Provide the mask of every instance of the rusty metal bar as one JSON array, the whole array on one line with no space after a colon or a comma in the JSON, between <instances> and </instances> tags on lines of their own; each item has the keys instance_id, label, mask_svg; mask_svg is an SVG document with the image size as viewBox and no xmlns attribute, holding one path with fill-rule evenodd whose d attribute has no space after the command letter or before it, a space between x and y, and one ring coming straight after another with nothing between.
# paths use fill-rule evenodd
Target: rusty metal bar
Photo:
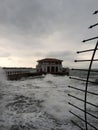
<instances>
[{"instance_id":1,"label":"rusty metal bar","mask_svg":"<svg viewBox=\"0 0 98 130\"><path fill-rule=\"evenodd\" d=\"M70 88L77 90L84 92L85 92L85 90L77 88L72 86L67 86ZM98 93L94 93L94 92L87 91L87 93L98 96Z\"/></svg>"},{"instance_id":2,"label":"rusty metal bar","mask_svg":"<svg viewBox=\"0 0 98 130\"><path fill-rule=\"evenodd\" d=\"M72 120L71 121L71 122L82 130L86 130L83 128L75 122Z\"/></svg>"},{"instance_id":3,"label":"rusty metal bar","mask_svg":"<svg viewBox=\"0 0 98 130\"><path fill-rule=\"evenodd\" d=\"M72 68L71 70L75 70L84 71L88 71L88 69L76 69ZM98 72L98 70L94 69L92 69L91 72Z\"/></svg>"},{"instance_id":4,"label":"rusty metal bar","mask_svg":"<svg viewBox=\"0 0 98 130\"><path fill-rule=\"evenodd\" d=\"M89 60L74 60L74 62L87 62L92 60L87 59ZM93 61L98 61L98 59L94 59Z\"/></svg>"},{"instance_id":5,"label":"rusty metal bar","mask_svg":"<svg viewBox=\"0 0 98 130\"><path fill-rule=\"evenodd\" d=\"M92 51L94 51L94 49L89 49L89 50L77 51L78 54L81 53ZM98 48L97 49L98 51Z\"/></svg>"},{"instance_id":6,"label":"rusty metal bar","mask_svg":"<svg viewBox=\"0 0 98 130\"><path fill-rule=\"evenodd\" d=\"M97 10L92 14L94 15L98 13L98 10Z\"/></svg>"},{"instance_id":7,"label":"rusty metal bar","mask_svg":"<svg viewBox=\"0 0 98 130\"><path fill-rule=\"evenodd\" d=\"M85 122L85 120L76 114L71 111L69 111L69 112L84 122ZM97 128L88 122L87 123L87 124L96 130L98 130L98 128Z\"/></svg>"},{"instance_id":8,"label":"rusty metal bar","mask_svg":"<svg viewBox=\"0 0 98 130\"><path fill-rule=\"evenodd\" d=\"M78 80L86 82L86 79L84 79L73 77L69 76L71 77L68 78ZM87 82L96 84L96 82L90 81Z\"/></svg>"},{"instance_id":9,"label":"rusty metal bar","mask_svg":"<svg viewBox=\"0 0 98 130\"><path fill-rule=\"evenodd\" d=\"M81 41L84 42L85 42L96 39L98 38L98 36L88 39Z\"/></svg>"},{"instance_id":10,"label":"rusty metal bar","mask_svg":"<svg viewBox=\"0 0 98 130\"><path fill-rule=\"evenodd\" d=\"M68 103L68 104L74 107L83 112L86 112L84 110L73 104L69 102ZM98 119L98 117L88 112L87 113L87 114L97 119Z\"/></svg>"},{"instance_id":11,"label":"rusty metal bar","mask_svg":"<svg viewBox=\"0 0 98 130\"><path fill-rule=\"evenodd\" d=\"M70 94L68 94L68 96L72 97L83 102L84 102L86 101L82 99L77 97ZM98 108L98 106L92 103L88 102L85 102L90 105Z\"/></svg>"},{"instance_id":12,"label":"rusty metal bar","mask_svg":"<svg viewBox=\"0 0 98 130\"><path fill-rule=\"evenodd\" d=\"M98 23L94 24L88 27L90 29L98 25Z\"/></svg>"}]
</instances>

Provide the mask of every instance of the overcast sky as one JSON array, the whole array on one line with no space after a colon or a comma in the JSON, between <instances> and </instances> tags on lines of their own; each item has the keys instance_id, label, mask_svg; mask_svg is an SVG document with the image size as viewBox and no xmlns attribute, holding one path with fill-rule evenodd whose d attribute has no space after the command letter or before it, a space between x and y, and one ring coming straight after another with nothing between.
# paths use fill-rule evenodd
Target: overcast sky
<instances>
[{"instance_id":1,"label":"overcast sky","mask_svg":"<svg viewBox=\"0 0 98 130\"><path fill-rule=\"evenodd\" d=\"M67 67L71 67L77 65L74 62L75 59L84 59L89 58L89 54L81 55L77 56L76 51L94 47L96 40L94 41L85 44L81 42L84 39L86 39L97 35L98 31L97 32L98 27L95 28L91 30L88 29L89 25L93 24L97 22L98 22L98 15L92 15L93 12L98 9L98 0L0 0L0 66L19 67L35 67L37 63L36 61L43 58L58 58L62 60L63 60L63 66Z\"/></svg>"}]
</instances>

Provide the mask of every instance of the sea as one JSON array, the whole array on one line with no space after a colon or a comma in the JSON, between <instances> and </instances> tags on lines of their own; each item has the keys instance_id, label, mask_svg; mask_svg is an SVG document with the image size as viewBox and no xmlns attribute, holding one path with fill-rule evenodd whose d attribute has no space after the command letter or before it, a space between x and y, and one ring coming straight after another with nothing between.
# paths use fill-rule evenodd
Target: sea
<instances>
[{"instance_id":1,"label":"sea","mask_svg":"<svg viewBox=\"0 0 98 130\"><path fill-rule=\"evenodd\" d=\"M76 96L82 99L84 99L84 92L67 87L70 86L68 85L73 86L77 88L85 90L85 82L72 79L69 78L69 76L60 76L48 74L42 77L32 77L15 81L13 81L7 80L5 73L1 68L0 71L0 130L80 130L80 128L73 124L72 120L79 124L81 127L85 129L85 123L71 113L70 112L70 111L75 113L80 116L78 117L84 118L84 112L72 106L67 102L69 102L77 106L82 109L84 109L84 103L81 101L71 97L68 94ZM98 95L87 94L87 101L91 103L95 104L98 106ZM98 107L91 106L92 105L88 104L87 107L88 112L98 117ZM88 91L98 94L98 84L96 84L90 83L88 87ZM98 119L96 119L90 115L87 115L87 118L88 122L95 126L97 129L98 127ZM85 78L84 73L81 77L80 75L79 77L80 73L76 74L76 71L72 76ZM95 129L94 128L90 126L87 127L91 130ZM90 78L94 81L94 75ZM96 78L98 75L95 76Z\"/></svg>"}]
</instances>

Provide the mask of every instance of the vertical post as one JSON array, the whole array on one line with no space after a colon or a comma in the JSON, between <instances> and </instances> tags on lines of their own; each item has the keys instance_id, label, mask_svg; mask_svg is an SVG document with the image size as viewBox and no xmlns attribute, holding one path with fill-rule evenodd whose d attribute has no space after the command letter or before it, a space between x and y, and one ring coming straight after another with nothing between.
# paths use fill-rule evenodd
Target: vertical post
<instances>
[{"instance_id":1,"label":"vertical post","mask_svg":"<svg viewBox=\"0 0 98 130\"><path fill-rule=\"evenodd\" d=\"M88 71L87 76L86 84L85 91L85 97L84 101L85 99L84 106L84 112L85 120L85 124L86 130L88 130L87 121L87 91L88 85L89 81L88 83L89 79L90 73L92 65L94 58L97 48L98 44L98 40L95 47L95 48L93 52L91 60Z\"/></svg>"}]
</instances>

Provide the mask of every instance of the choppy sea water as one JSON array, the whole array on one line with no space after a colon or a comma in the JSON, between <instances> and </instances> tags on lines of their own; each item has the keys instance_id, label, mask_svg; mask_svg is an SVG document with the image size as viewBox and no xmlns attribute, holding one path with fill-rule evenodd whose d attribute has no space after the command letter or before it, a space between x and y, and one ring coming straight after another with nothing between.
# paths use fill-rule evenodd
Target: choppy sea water
<instances>
[{"instance_id":1,"label":"choppy sea water","mask_svg":"<svg viewBox=\"0 0 98 130\"><path fill-rule=\"evenodd\" d=\"M83 116L83 113L75 109L69 105L68 106L68 102L70 102L74 103L80 107L83 107L83 103L79 101L72 99L67 95L70 93L78 96L81 98L85 97L84 96L82 92L78 92L74 90L68 88L68 84L84 89L84 83L82 82L71 80L66 76L60 76L46 75L44 78L26 79L21 80L17 81L7 81L5 76L3 72L1 70L0 79L0 130L76 130L80 129L78 128L71 123L71 119L75 120L81 124L82 124L79 120L69 113L69 110L72 110ZM91 84L89 88L89 90L94 92L98 92L98 86L96 85ZM93 97L90 95L88 95L90 103L91 102L93 102L98 105L97 97ZM93 113L98 115L98 109L88 106L88 110ZM96 120L94 123L94 125L97 125ZM89 116L90 120L92 122L91 118Z\"/></svg>"}]
</instances>

